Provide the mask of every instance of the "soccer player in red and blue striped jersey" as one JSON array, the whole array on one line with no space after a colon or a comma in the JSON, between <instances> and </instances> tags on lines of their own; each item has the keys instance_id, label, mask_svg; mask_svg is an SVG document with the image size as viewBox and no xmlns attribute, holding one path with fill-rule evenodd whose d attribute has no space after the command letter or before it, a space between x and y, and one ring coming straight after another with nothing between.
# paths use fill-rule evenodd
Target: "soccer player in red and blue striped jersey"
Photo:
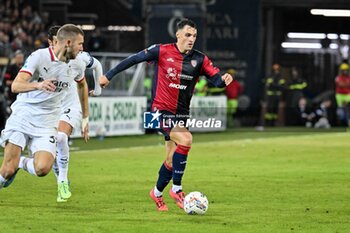
<instances>
[{"instance_id":1,"label":"soccer player in red and blue striped jersey","mask_svg":"<svg viewBox=\"0 0 350 233\"><path fill-rule=\"evenodd\" d=\"M207 56L193 48L197 35L197 29L195 23L188 19L182 19L177 25L177 33L176 31L177 42L170 44L161 44L153 45L146 49L123 60L116 66L100 77L100 83L101 87L106 87L111 79L117 74L136 64L145 61L155 63L155 69L152 90L152 111L158 111L165 116L173 116L172 120L186 120L186 116L189 116L189 108L195 85L197 83L199 76L204 75L216 86L221 87L228 85L232 82L232 76L227 73L221 76L219 69L215 67ZM165 135L166 144L166 158L160 168L158 180L155 187L151 190L150 195L155 202L159 211L167 211L168 209L163 198L163 191L172 178L173 185L169 192L170 196L174 199L179 207L183 209L183 200L185 195L182 189L182 178L185 169L187 158L192 142L192 135L188 129L182 125L175 125L171 128L164 128L160 131Z\"/></svg>"}]
</instances>

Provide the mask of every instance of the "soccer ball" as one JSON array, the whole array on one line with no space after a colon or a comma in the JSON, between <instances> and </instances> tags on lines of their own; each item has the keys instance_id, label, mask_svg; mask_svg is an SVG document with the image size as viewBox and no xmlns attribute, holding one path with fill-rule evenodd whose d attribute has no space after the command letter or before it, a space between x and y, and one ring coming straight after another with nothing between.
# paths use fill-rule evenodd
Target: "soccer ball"
<instances>
[{"instance_id":1,"label":"soccer ball","mask_svg":"<svg viewBox=\"0 0 350 233\"><path fill-rule=\"evenodd\" d=\"M193 191L195 192L192 192L187 195L186 196L184 200L184 211L188 214L196 214L201 215L205 214L208 208L208 204L209 204L207 197L202 193L197 191Z\"/></svg>"}]
</instances>

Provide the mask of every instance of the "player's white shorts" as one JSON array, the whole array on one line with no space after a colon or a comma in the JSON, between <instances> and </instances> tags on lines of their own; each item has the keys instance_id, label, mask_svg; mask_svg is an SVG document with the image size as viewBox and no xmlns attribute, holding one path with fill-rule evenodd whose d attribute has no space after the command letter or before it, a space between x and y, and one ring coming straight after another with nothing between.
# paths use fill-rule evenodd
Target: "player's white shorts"
<instances>
[{"instance_id":1,"label":"player's white shorts","mask_svg":"<svg viewBox=\"0 0 350 233\"><path fill-rule=\"evenodd\" d=\"M5 147L6 143L9 142L16 145L21 147L23 151L27 145L30 154L34 154L39 151L46 151L51 153L55 158L56 154L56 142L57 128L53 127L49 128L39 128L34 125L30 122L13 114L12 114L6 123L5 129L1 132L1 136L0 141L1 146Z\"/></svg>"},{"instance_id":2,"label":"player's white shorts","mask_svg":"<svg viewBox=\"0 0 350 233\"><path fill-rule=\"evenodd\" d=\"M66 108L63 112L60 117L60 121L64 121L71 125L73 129L72 134L76 131L79 133L80 133L82 118L82 114L81 109L77 110L76 108Z\"/></svg>"}]
</instances>

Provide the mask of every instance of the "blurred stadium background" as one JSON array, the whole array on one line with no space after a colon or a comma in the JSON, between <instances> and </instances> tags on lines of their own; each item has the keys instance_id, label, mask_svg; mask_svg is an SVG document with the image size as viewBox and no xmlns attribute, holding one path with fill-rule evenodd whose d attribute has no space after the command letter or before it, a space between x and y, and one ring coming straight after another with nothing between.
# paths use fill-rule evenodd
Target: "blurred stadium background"
<instances>
[{"instance_id":1,"label":"blurred stadium background","mask_svg":"<svg viewBox=\"0 0 350 233\"><path fill-rule=\"evenodd\" d=\"M345 0L319 0L301 1L259 0L237 1L211 0L172 0L168 1L156 0L103 0L96 2L73 0L54 1L50 0L1 0L0 11L0 72L2 83L2 106L6 106L6 97L8 89L5 82L7 67L14 62L15 51L20 50L27 56L35 49L47 46L47 29L53 25L69 23L80 25L86 32L84 49L102 61L105 72L130 54L141 50L155 43L165 43L174 42L174 26L180 17L189 17L198 24L199 34L196 44L196 48L206 53L223 72L234 68L236 78L244 88L238 99L238 109L234 115L233 123L226 126L259 126L264 118L266 105L265 80L271 72L272 64L280 64L283 78L289 82L292 78L292 69L297 70L299 75L308 85L302 89L303 95L317 107L325 97L330 99L333 103L327 111L331 126L342 126L348 123L337 119L334 93L335 85L334 80L338 73L338 66L344 62L348 64L350 34L348 14L329 17L315 13L312 9L347 9L349 3ZM141 64L119 75L103 93L104 97L126 96L129 101L134 96L149 96L147 81L152 75L152 66ZM102 104L107 101L91 100L91 118L101 122L92 122L93 134L97 131L108 131L102 122L118 119L127 120L136 111L133 106L146 108L145 100L121 103L114 98L115 103L109 107ZM284 96L279 103L277 126L303 125L293 120L290 116L299 117L293 112L298 106L289 106L293 93L286 86ZM223 107L223 101L212 97L205 100L205 106ZM116 105L118 110L129 111L130 114L123 114L112 117L110 111L114 111ZM6 119L6 111L2 110L1 119ZM88 83L93 88L93 82Z\"/></svg>"},{"instance_id":2,"label":"blurred stadium background","mask_svg":"<svg viewBox=\"0 0 350 233\"><path fill-rule=\"evenodd\" d=\"M208 96L194 96L192 103L195 117L220 119L225 123L222 127L196 131L184 182L186 191L201 190L207 195L210 203L208 213L202 217L188 216L171 204L169 197L165 197L170 209L169 213L159 215L148 196L149 189L153 186L164 152L162 136L147 134L143 127L143 114L149 102L149 79L152 75L152 65L140 64L118 75L100 97L90 97L90 117L91 135L96 137L87 144L76 138L71 147L70 179L73 195L69 202L62 205L56 203L56 182L53 175L43 179L35 179L20 171L12 187L0 190L0 232L160 232L176 230L180 232L315 232L350 232L349 178L348 133L344 130L348 123L338 118L335 99L335 78L338 74L340 64L349 64L350 26L349 0L343 0L144 0L0 0L0 128L4 127L5 120L10 112L8 108L9 99L8 90L9 67L15 62L16 51L21 50L26 57L34 50L47 46L47 30L50 26L73 23L81 26L86 33L84 49L100 60L105 72L124 58L155 43L174 43L174 27L180 17L189 17L199 25L196 48L206 53L223 72L234 68L236 78L244 88L239 97L238 107L231 120L227 112L225 92ZM307 129L304 122L293 121L298 104L290 106L292 91L286 87L280 102L276 127L265 128L265 132L257 132L266 112L266 81L274 64L280 64L282 77L291 83L295 69L307 86L298 91L316 107L326 98L332 101L326 115L333 129ZM343 9L342 14L330 17L319 14L311 9ZM95 84L88 78L90 89Z\"/></svg>"}]
</instances>

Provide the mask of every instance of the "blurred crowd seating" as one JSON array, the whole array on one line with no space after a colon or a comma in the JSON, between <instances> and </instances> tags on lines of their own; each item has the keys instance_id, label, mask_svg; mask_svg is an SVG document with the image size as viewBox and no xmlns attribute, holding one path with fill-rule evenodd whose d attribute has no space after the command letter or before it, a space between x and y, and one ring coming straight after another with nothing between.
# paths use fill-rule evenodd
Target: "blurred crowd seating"
<instances>
[{"instance_id":1,"label":"blurred crowd seating","mask_svg":"<svg viewBox=\"0 0 350 233\"><path fill-rule=\"evenodd\" d=\"M46 31L49 24L49 17L47 12L40 12L33 6L31 1L19 0L0 0L0 59L1 65L6 65L9 58L13 55L15 51L19 50L23 51L27 55L39 48L45 47L48 45Z\"/></svg>"}]
</instances>

